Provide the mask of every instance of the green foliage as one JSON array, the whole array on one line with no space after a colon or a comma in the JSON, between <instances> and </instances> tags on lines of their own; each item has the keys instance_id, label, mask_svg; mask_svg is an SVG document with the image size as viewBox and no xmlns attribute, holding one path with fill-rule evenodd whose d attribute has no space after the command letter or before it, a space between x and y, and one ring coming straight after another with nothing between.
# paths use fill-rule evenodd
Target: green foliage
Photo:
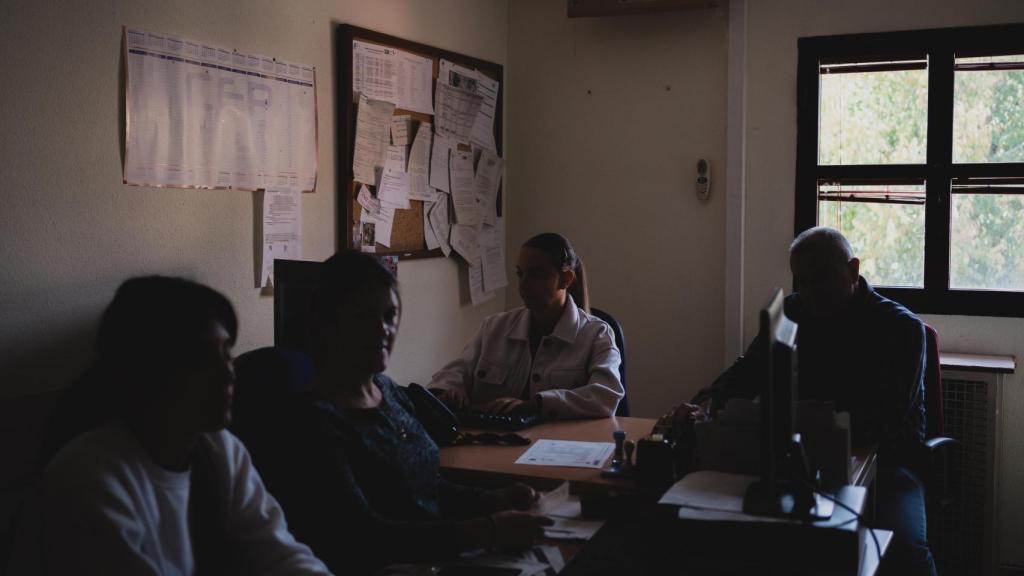
<instances>
[{"instance_id":1,"label":"green foliage","mask_svg":"<svg viewBox=\"0 0 1024 576\"><path fill-rule=\"evenodd\" d=\"M819 162L823 164L925 163L927 124L927 74L926 70L825 75L821 79L819 119ZM1008 193L1003 195L954 193L951 210L951 287L1011 290L1024 290L1024 195ZM877 285L922 286L924 271L924 206L857 202L820 202L818 223L840 229L849 239L862 263L864 276ZM1024 71L958 71L955 76L953 162L1024 162ZM928 182L927 186L949 186L950 182Z\"/></svg>"}]
</instances>

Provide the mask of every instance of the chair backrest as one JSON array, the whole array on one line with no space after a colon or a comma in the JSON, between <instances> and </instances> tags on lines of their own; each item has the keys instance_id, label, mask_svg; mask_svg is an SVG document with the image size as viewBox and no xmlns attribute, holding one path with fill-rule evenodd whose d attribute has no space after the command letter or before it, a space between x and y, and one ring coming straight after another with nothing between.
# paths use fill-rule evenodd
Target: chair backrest
<instances>
[{"instance_id":1,"label":"chair backrest","mask_svg":"<svg viewBox=\"0 0 1024 576\"><path fill-rule=\"evenodd\" d=\"M614 334L615 342L620 354L621 360L619 368L619 373L624 392L624 395L619 404L615 414L616 416L629 417L628 396L628 392L626 380L626 359L624 334L621 325L615 318L605 311L592 307L590 313L608 324L611 328Z\"/></svg>"},{"instance_id":2,"label":"chair backrest","mask_svg":"<svg viewBox=\"0 0 1024 576\"><path fill-rule=\"evenodd\" d=\"M232 429L240 437L261 429L269 416L274 415L284 402L309 389L312 384L314 369L311 359L303 352L277 347L264 347L239 355L234 362L236 377Z\"/></svg>"},{"instance_id":3,"label":"chair backrest","mask_svg":"<svg viewBox=\"0 0 1024 576\"><path fill-rule=\"evenodd\" d=\"M927 438L934 438L944 436L943 386L942 386L939 344L937 332L932 326L925 324L927 355L924 381L926 432Z\"/></svg>"}]
</instances>

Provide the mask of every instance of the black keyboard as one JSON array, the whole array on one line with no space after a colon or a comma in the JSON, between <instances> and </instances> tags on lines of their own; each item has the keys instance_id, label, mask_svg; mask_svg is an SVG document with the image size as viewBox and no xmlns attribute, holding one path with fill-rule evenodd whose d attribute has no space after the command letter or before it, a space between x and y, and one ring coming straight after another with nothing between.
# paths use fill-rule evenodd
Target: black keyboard
<instances>
[{"instance_id":1,"label":"black keyboard","mask_svg":"<svg viewBox=\"0 0 1024 576\"><path fill-rule=\"evenodd\" d=\"M521 430L538 424L541 420L537 414L491 414L474 411L460 411L456 414L461 428L505 430L512 431Z\"/></svg>"}]
</instances>

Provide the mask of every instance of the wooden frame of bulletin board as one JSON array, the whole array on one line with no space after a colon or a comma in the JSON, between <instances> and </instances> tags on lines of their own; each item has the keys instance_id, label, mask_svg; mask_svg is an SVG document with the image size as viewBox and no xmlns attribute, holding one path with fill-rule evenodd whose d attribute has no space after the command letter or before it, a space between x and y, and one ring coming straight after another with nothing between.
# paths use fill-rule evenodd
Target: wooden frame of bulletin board
<instances>
[{"instance_id":1,"label":"wooden frame of bulletin board","mask_svg":"<svg viewBox=\"0 0 1024 576\"><path fill-rule=\"evenodd\" d=\"M465 67L478 70L489 77L504 82L502 65L346 24L340 24L338 30L337 60L338 80L338 138L339 142L338 169L338 244L340 248L358 248L353 241L353 227L359 223L361 207L356 200L361 183L354 180L353 159L358 98L353 93L353 41L357 40L410 52L431 59L433 63L432 93L436 86L440 61L444 59ZM427 250L424 236L423 221L423 201L411 200L409 210L396 210L390 248L377 243L375 253L379 255L396 255L403 259L444 257L441 249ZM497 153L502 154L502 132L503 86L500 86L496 101L494 130ZM395 108L395 114L409 114L415 122L433 121L432 115ZM498 216L501 216L502 194L500 189L495 204Z\"/></svg>"}]
</instances>

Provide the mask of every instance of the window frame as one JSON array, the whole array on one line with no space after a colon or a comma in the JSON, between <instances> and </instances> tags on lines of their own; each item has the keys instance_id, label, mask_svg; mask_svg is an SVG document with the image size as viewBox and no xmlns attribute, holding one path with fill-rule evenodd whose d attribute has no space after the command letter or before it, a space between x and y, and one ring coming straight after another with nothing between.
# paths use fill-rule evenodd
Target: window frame
<instances>
[{"instance_id":1,"label":"window frame","mask_svg":"<svg viewBox=\"0 0 1024 576\"><path fill-rule=\"evenodd\" d=\"M1024 317L1024 292L949 289L952 185L956 179L987 177L1024 177L1024 162L953 164L954 56L1024 54L1024 24L1001 25L798 38L797 103L797 142L794 235L817 225L818 182L822 180L902 180L925 179L925 244L923 288L879 287L878 292L903 304L918 313L979 316ZM819 70L822 63L886 60L899 61L925 56L928 61L928 92L926 160L924 164L818 165Z\"/></svg>"}]
</instances>

